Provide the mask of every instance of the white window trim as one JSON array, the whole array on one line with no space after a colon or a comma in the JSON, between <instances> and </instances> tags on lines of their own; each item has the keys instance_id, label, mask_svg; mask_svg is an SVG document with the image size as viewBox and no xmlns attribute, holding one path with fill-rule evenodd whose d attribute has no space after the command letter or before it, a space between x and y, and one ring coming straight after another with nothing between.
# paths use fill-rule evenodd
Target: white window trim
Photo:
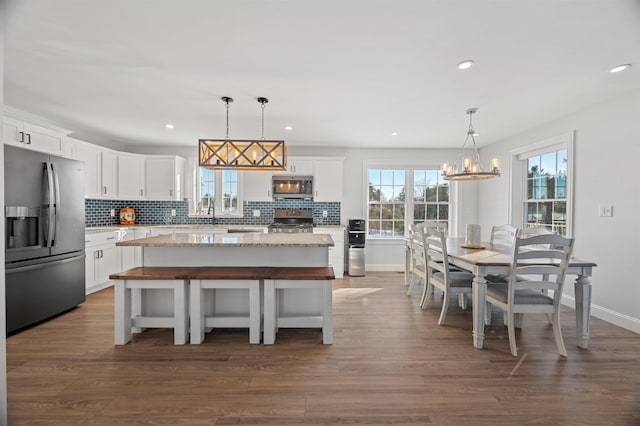
<instances>
[{"instance_id":1,"label":"white window trim","mask_svg":"<svg viewBox=\"0 0 640 426\"><path fill-rule=\"evenodd\" d=\"M226 213L222 212L222 197L219 195L222 194L222 171L216 171L215 186L214 215L210 214L195 214L192 209L193 207L193 201L197 195L194 191L197 191L196 185L197 183L197 174L199 170L198 161L198 157L188 157L189 179L189 189L188 193L189 201L189 212L188 217L197 218L212 218L215 214L215 218L243 218L243 205L244 205L242 193L243 185L243 175L242 171L238 171L238 209L236 213Z\"/></svg>"},{"instance_id":2,"label":"white window trim","mask_svg":"<svg viewBox=\"0 0 640 426\"><path fill-rule=\"evenodd\" d=\"M527 168L525 159L529 157L563 149L567 150L568 163L567 166L567 209L566 213L567 217L566 237L573 237L573 211L574 201L573 197L574 189L574 130L566 133L549 138L536 143L515 149L510 151L509 210L510 223L519 227L523 226L524 210L523 202L527 181L525 177Z\"/></svg>"},{"instance_id":3,"label":"white window trim","mask_svg":"<svg viewBox=\"0 0 640 426\"><path fill-rule=\"evenodd\" d=\"M363 213L362 217L366 218L367 234L369 225L368 214L368 205L369 169L391 169L409 171L431 169L440 170L441 164L417 164L397 163L372 160L373 161L363 160L363 198L362 202L363 208ZM458 194L456 182L449 182L449 229L455 229L460 218L458 217L459 209L457 208L458 202ZM376 241L396 241L407 237L409 227L405 226L405 235L402 237L387 237L371 236L367 235L367 240ZM413 197L413 172L405 175L405 183L408 187L405 188L405 193L408 201L409 196ZM408 221L410 210L407 205L405 208L405 225L412 223ZM404 204L409 204L406 200Z\"/></svg>"}]
</instances>

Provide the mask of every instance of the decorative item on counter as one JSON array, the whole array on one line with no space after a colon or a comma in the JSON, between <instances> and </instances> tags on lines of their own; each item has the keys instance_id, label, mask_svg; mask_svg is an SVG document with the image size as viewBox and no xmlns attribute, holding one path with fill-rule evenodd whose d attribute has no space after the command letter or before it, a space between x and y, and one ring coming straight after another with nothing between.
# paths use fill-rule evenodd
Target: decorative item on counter
<instances>
[{"instance_id":1,"label":"decorative item on counter","mask_svg":"<svg viewBox=\"0 0 640 426\"><path fill-rule=\"evenodd\" d=\"M465 244L461 247L470 248L485 248L481 244L481 226L477 224L466 224L466 231Z\"/></svg>"},{"instance_id":2,"label":"decorative item on counter","mask_svg":"<svg viewBox=\"0 0 640 426\"><path fill-rule=\"evenodd\" d=\"M135 209L131 208L122 208L121 207L119 216L121 225L134 225L135 223Z\"/></svg>"}]
</instances>

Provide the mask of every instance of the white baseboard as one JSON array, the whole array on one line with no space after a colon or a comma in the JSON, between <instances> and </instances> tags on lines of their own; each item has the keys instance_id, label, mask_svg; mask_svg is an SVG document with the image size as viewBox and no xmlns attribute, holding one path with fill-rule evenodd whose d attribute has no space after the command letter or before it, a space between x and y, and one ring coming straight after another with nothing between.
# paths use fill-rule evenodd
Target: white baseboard
<instances>
[{"instance_id":1,"label":"white baseboard","mask_svg":"<svg viewBox=\"0 0 640 426\"><path fill-rule=\"evenodd\" d=\"M591 309L591 316L595 317L633 332L640 334L640 319L623 314L598 305L592 304ZM562 304L575 309L575 298L567 295L563 295L562 300Z\"/></svg>"}]
</instances>

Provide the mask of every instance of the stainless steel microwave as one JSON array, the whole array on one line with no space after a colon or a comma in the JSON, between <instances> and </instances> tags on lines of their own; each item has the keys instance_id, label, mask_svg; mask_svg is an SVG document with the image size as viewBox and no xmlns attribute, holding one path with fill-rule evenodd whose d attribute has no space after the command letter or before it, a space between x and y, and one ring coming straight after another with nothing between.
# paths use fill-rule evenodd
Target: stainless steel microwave
<instances>
[{"instance_id":1,"label":"stainless steel microwave","mask_svg":"<svg viewBox=\"0 0 640 426\"><path fill-rule=\"evenodd\" d=\"M272 177L272 193L274 199L294 198L311 199L313 198L313 177L311 176L276 175Z\"/></svg>"}]
</instances>

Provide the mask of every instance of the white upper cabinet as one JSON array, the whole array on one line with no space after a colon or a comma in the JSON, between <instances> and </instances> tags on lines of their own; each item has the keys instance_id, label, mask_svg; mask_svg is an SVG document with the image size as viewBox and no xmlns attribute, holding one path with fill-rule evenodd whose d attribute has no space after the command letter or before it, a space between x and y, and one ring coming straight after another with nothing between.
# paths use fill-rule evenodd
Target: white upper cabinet
<instances>
[{"instance_id":1,"label":"white upper cabinet","mask_svg":"<svg viewBox=\"0 0 640 426\"><path fill-rule=\"evenodd\" d=\"M243 200L248 201L272 201L272 173L268 171L243 171Z\"/></svg>"},{"instance_id":2,"label":"white upper cabinet","mask_svg":"<svg viewBox=\"0 0 640 426\"><path fill-rule=\"evenodd\" d=\"M343 198L343 158L317 158L314 162L314 201L323 202L341 202Z\"/></svg>"},{"instance_id":3,"label":"white upper cabinet","mask_svg":"<svg viewBox=\"0 0 640 426\"><path fill-rule=\"evenodd\" d=\"M290 174L314 176L314 201L328 202L341 202L343 197L343 157L290 157L287 171L278 172L260 171L245 171L243 175L243 200L248 201L272 201L272 175Z\"/></svg>"},{"instance_id":4,"label":"white upper cabinet","mask_svg":"<svg viewBox=\"0 0 640 426\"><path fill-rule=\"evenodd\" d=\"M294 157L290 157L288 160L287 171L282 173L290 174L301 175L313 175L313 168L314 160L310 158Z\"/></svg>"},{"instance_id":5,"label":"white upper cabinet","mask_svg":"<svg viewBox=\"0 0 640 426\"><path fill-rule=\"evenodd\" d=\"M85 162L85 198L97 198L101 197L102 180L101 177L101 151L97 146L76 140L75 143L75 159Z\"/></svg>"},{"instance_id":6,"label":"white upper cabinet","mask_svg":"<svg viewBox=\"0 0 640 426\"><path fill-rule=\"evenodd\" d=\"M146 199L159 200L182 200L184 196L184 181L185 159L175 156L164 156L146 156L146 188L147 194Z\"/></svg>"},{"instance_id":7,"label":"white upper cabinet","mask_svg":"<svg viewBox=\"0 0 640 426\"><path fill-rule=\"evenodd\" d=\"M16 118L10 115L5 115L3 120L2 131L3 143L55 155L63 155L63 141L69 132L64 130L51 128L36 124Z\"/></svg>"},{"instance_id":8,"label":"white upper cabinet","mask_svg":"<svg viewBox=\"0 0 640 426\"><path fill-rule=\"evenodd\" d=\"M146 165L145 156L136 154L118 153L118 192L119 198L129 200L143 199L146 195L145 186L145 175Z\"/></svg>"},{"instance_id":9,"label":"white upper cabinet","mask_svg":"<svg viewBox=\"0 0 640 426\"><path fill-rule=\"evenodd\" d=\"M101 172L102 184L102 197L107 198L118 198L118 157L116 152L108 150L103 150L101 154L102 174Z\"/></svg>"},{"instance_id":10,"label":"white upper cabinet","mask_svg":"<svg viewBox=\"0 0 640 426\"><path fill-rule=\"evenodd\" d=\"M117 198L118 194L118 172L117 155L114 151L108 150L92 144L78 140L69 139L74 142L75 159L85 162L85 198Z\"/></svg>"}]
</instances>

